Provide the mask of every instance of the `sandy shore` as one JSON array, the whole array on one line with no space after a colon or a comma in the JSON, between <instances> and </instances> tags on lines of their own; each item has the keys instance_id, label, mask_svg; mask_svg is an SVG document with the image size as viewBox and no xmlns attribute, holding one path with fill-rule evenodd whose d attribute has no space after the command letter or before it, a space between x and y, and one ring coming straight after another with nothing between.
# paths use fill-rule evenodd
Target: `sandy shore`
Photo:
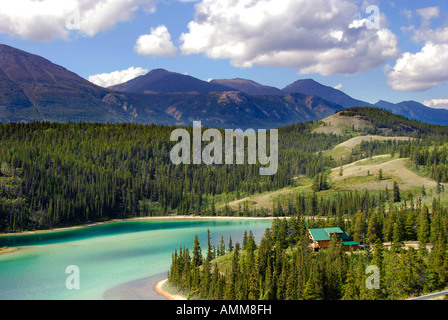
<instances>
[{"instance_id":1,"label":"sandy shore","mask_svg":"<svg viewBox=\"0 0 448 320\"><path fill-rule=\"evenodd\" d=\"M155 291L154 288L158 282L166 278L166 274L159 275L141 279L122 284L107 290L102 297L106 300L166 300L166 298Z\"/></svg>"},{"instance_id":2,"label":"sandy shore","mask_svg":"<svg viewBox=\"0 0 448 320\"><path fill-rule=\"evenodd\" d=\"M172 294L164 290L164 285L167 283L168 279L165 279L158 282L157 283L154 287L154 291L168 300L187 300L184 296Z\"/></svg>"},{"instance_id":3,"label":"sandy shore","mask_svg":"<svg viewBox=\"0 0 448 320\"><path fill-rule=\"evenodd\" d=\"M167 281L166 274L163 274L137 280L119 285L106 291L102 297L106 300L186 300L186 298L179 295L175 295L168 292L164 287Z\"/></svg>"},{"instance_id":4,"label":"sandy shore","mask_svg":"<svg viewBox=\"0 0 448 320\"><path fill-rule=\"evenodd\" d=\"M17 251L21 248L12 247L14 248L6 247L4 248L0 248L0 255L4 255L9 254L13 252Z\"/></svg>"}]
</instances>

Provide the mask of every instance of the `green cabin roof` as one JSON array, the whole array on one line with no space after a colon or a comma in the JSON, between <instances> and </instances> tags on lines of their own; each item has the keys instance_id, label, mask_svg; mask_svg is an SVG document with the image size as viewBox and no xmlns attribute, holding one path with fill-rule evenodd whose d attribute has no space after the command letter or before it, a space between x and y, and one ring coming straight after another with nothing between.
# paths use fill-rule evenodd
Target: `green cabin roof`
<instances>
[{"instance_id":1,"label":"green cabin roof","mask_svg":"<svg viewBox=\"0 0 448 320\"><path fill-rule=\"evenodd\" d=\"M344 244L342 245L347 246L359 246L359 243L356 241L347 241L342 243Z\"/></svg>"},{"instance_id":2,"label":"green cabin roof","mask_svg":"<svg viewBox=\"0 0 448 320\"><path fill-rule=\"evenodd\" d=\"M329 233L332 234L332 233L336 233L341 234L345 232L340 228L338 227L331 227L329 228L324 228L328 234Z\"/></svg>"},{"instance_id":3,"label":"green cabin roof","mask_svg":"<svg viewBox=\"0 0 448 320\"><path fill-rule=\"evenodd\" d=\"M311 234L312 238L316 241L327 241L331 240L330 234L337 234L339 239L346 240L350 240L350 238L347 233L338 227L333 227L329 228L320 228L308 229Z\"/></svg>"}]
</instances>

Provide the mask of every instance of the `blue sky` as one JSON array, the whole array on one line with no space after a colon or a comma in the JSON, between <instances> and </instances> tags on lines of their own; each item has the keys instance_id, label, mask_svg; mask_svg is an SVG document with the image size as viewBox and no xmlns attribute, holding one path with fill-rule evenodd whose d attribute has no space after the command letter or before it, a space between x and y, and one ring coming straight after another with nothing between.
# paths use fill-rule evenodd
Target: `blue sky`
<instances>
[{"instance_id":1,"label":"blue sky","mask_svg":"<svg viewBox=\"0 0 448 320\"><path fill-rule=\"evenodd\" d=\"M18 0L4 5L0 14L0 42L41 56L74 72L87 79L92 76L103 74L103 79L110 81L132 76L131 67L143 69L141 73L158 67L204 79L244 78L281 88L299 79L312 78L326 85L339 88L353 97L374 103L379 100L394 102L415 100L434 107L448 107L448 1L398 1L294 0L259 0L255 1L205 0L192 1L182 0L44 0L37 2L30 0ZM364 10L370 5L378 6L381 16L379 29L367 29L366 20L371 15ZM68 30L67 22L72 23L76 30Z\"/></svg>"}]
</instances>

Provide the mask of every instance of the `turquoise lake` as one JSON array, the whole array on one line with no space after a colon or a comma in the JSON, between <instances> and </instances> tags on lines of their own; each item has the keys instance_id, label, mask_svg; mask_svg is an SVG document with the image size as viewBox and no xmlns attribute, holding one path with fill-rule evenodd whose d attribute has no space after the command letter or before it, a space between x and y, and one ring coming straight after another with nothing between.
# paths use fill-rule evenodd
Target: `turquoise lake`
<instances>
[{"instance_id":1,"label":"turquoise lake","mask_svg":"<svg viewBox=\"0 0 448 320\"><path fill-rule=\"evenodd\" d=\"M8 254L0 255L0 300L102 300L107 290L126 283L149 277L166 275L170 266L172 253L182 245L192 249L194 236L197 233L202 250L207 249L207 230L210 230L212 245L218 245L223 235L226 246L231 235L233 243L241 241L245 230L252 230L258 244L266 229L271 226L272 220L218 219L180 219L178 220L147 220L116 222L70 230L0 237L0 247L18 247L20 249ZM80 290L69 290L66 286L66 281L70 274L66 274L66 268L71 265L78 266L80 277Z\"/></svg>"}]
</instances>

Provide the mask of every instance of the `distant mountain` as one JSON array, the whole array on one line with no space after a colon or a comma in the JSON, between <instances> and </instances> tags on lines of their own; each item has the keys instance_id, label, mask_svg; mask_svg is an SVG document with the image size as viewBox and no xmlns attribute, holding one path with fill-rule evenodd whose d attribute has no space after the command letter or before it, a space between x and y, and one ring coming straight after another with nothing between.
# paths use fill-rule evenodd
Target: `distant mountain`
<instances>
[{"instance_id":1,"label":"distant mountain","mask_svg":"<svg viewBox=\"0 0 448 320\"><path fill-rule=\"evenodd\" d=\"M410 119L432 124L443 125L448 125L448 110L442 109L436 109L428 107L420 103L413 101L405 101L395 104L388 102L379 100L374 106L393 112L394 114L401 115Z\"/></svg>"},{"instance_id":2,"label":"distant mountain","mask_svg":"<svg viewBox=\"0 0 448 320\"><path fill-rule=\"evenodd\" d=\"M115 105L103 102L103 98L110 94L111 92L95 85L60 66L56 65L41 57L4 45L0 45L0 122L17 121L85 121L112 122L120 122L124 120L114 109Z\"/></svg>"},{"instance_id":3,"label":"distant mountain","mask_svg":"<svg viewBox=\"0 0 448 320\"><path fill-rule=\"evenodd\" d=\"M282 90L289 93L295 92L308 95L313 95L318 96L326 100L339 104L345 108L356 107L376 107L387 110L395 114L403 116L413 120L417 120L421 122L440 125L448 125L448 110L429 108L420 103L413 101L405 101L396 104L381 100L373 105L367 102L355 99L341 91L321 84L311 79L297 81Z\"/></svg>"},{"instance_id":4,"label":"distant mountain","mask_svg":"<svg viewBox=\"0 0 448 320\"><path fill-rule=\"evenodd\" d=\"M251 80L237 78L235 79L223 79L213 80L209 83L216 84L226 86L245 93L249 95L273 95L282 96L286 94L286 93L279 89L274 87L262 85L258 83Z\"/></svg>"},{"instance_id":5,"label":"distant mountain","mask_svg":"<svg viewBox=\"0 0 448 320\"><path fill-rule=\"evenodd\" d=\"M363 107L367 106L371 106L371 104L365 101L357 100L353 98L341 91L328 86L325 86L311 79L305 79L303 80L299 80L289 85L283 89L284 92L291 93L299 93L307 95L313 95L318 96L324 99L338 104L346 108L358 106Z\"/></svg>"},{"instance_id":6,"label":"distant mountain","mask_svg":"<svg viewBox=\"0 0 448 320\"><path fill-rule=\"evenodd\" d=\"M216 127L226 129L249 128L258 129L262 128L266 129L275 128L290 124L317 120L328 116L343 108L338 105L324 100L318 97L295 94L280 96L251 96L238 91L229 91L225 92L215 92L207 94L178 93L174 94L141 94L133 97L141 100L139 105L151 106L149 110L165 113L167 119L155 123L191 126L193 121L202 121L203 126ZM143 116L146 109L142 107L136 107L136 112L139 116L135 118L134 122L143 123L154 123L151 118Z\"/></svg>"},{"instance_id":7,"label":"distant mountain","mask_svg":"<svg viewBox=\"0 0 448 320\"><path fill-rule=\"evenodd\" d=\"M365 106L369 104L350 97L341 91L322 85L312 80L300 80L285 88L285 92L244 79L220 80L211 83L180 74L158 69L121 85L106 89L95 85L72 72L41 57L4 45L0 45L0 122L40 121L61 122L103 122L115 123L128 122L145 124L190 125L196 120L202 121L204 126L213 126L221 128L273 128L295 123L322 119L352 105ZM448 111L429 108L413 101L396 104L380 101L374 106L386 109L409 118L430 123L448 124Z\"/></svg>"},{"instance_id":8,"label":"distant mountain","mask_svg":"<svg viewBox=\"0 0 448 320\"><path fill-rule=\"evenodd\" d=\"M234 89L222 85L206 82L190 76L172 72L162 69L151 70L147 75L140 76L125 83L110 87L112 90L131 93L184 93L188 92L205 93L217 92L234 91Z\"/></svg>"},{"instance_id":9,"label":"distant mountain","mask_svg":"<svg viewBox=\"0 0 448 320\"><path fill-rule=\"evenodd\" d=\"M296 94L252 96L228 87L203 81L187 76L159 69L117 87L121 92L97 86L60 66L56 65L41 57L4 45L0 45L0 122L40 121L61 122L130 122L144 124L189 125L195 120L202 121L204 126L213 126L221 128L272 128L294 123L320 119L333 113L342 107L334 103L326 101L318 97ZM145 93L163 92L154 94Z\"/></svg>"}]
</instances>

